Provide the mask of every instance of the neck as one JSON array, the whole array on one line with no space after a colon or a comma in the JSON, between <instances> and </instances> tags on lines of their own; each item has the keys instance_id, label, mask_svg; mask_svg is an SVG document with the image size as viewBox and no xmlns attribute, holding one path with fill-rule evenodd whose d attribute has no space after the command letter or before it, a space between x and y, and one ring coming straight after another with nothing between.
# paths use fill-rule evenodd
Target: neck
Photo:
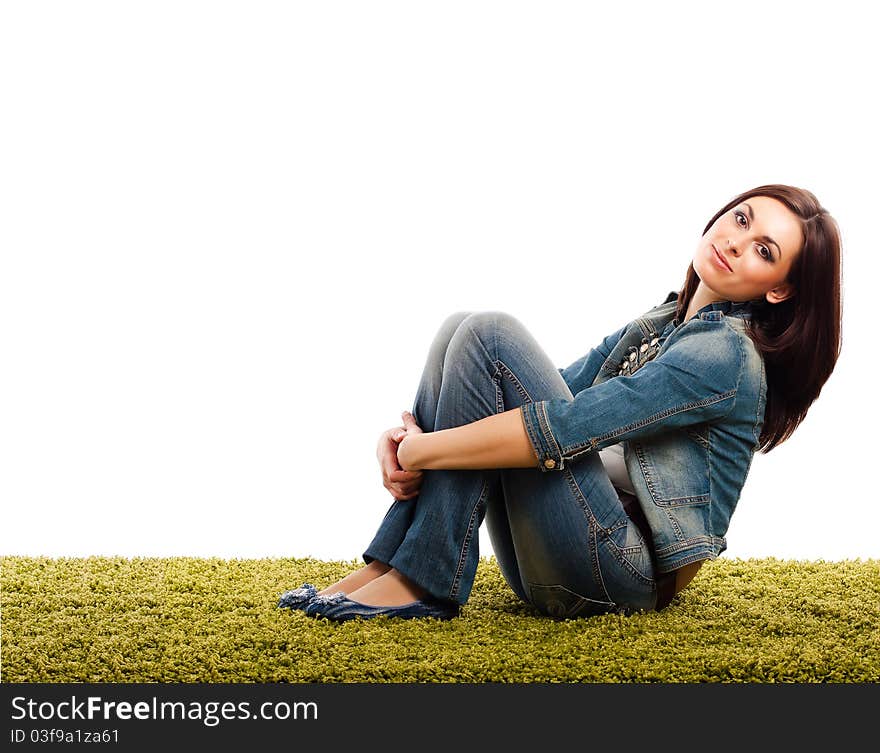
<instances>
[{"instance_id":1,"label":"neck","mask_svg":"<svg viewBox=\"0 0 880 753\"><path fill-rule=\"evenodd\" d=\"M685 322L689 320L696 312L705 306L715 302L720 302L724 300L716 293L708 288L700 281L694 294L690 302L684 318Z\"/></svg>"}]
</instances>

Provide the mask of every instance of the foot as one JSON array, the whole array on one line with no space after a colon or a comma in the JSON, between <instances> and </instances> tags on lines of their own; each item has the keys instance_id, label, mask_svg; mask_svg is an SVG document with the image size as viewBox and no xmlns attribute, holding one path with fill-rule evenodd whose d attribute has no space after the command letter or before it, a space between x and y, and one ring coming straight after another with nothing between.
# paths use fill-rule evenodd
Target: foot
<instances>
[{"instance_id":1,"label":"foot","mask_svg":"<svg viewBox=\"0 0 880 753\"><path fill-rule=\"evenodd\" d=\"M341 592L347 594L359 589L390 570L390 566L377 560L373 560L369 564L350 574L341 580L325 588L318 592L319 595L326 595L332 593Z\"/></svg>"},{"instance_id":2,"label":"foot","mask_svg":"<svg viewBox=\"0 0 880 753\"><path fill-rule=\"evenodd\" d=\"M355 591L347 593L348 598L359 603L372 606L399 606L423 599L428 596L428 592L393 568Z\"/></svg>"}]
</instances>

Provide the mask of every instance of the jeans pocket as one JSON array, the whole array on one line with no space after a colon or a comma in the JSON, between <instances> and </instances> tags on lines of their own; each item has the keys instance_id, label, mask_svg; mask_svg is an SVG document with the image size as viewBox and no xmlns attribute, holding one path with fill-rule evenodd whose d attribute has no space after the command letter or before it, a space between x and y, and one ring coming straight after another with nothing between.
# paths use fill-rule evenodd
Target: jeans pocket
<instances>
[{"instance_id":1,"label":"jeans pocket","mask_svg":"<svg viewBox=\"0 0 880 753\"><path fill-rule=\"evenodd\" d=\"M616 560L618 564L624 567L634 579L643 585L649 585L653 580L654 568L649 547L637 525L625 516L620 522L611 528L599 532L598 540L600 545L604 544L605 552Z\"/></svg>"},{"instance_id":2,"label":"jeans pocket","mask_svg":"<svg viewBox=\"0 0 880 753\"><path fill-rule=\"evenodd\" d=\"M655 601L656 584L654 580L655 568L650 542L646 541L637 524L627 516L623 516L615 525L608 529L600 530L597 536L598 555L604 584L608 595L618 606L619 611L625 614L631 614L637 611L652 609Z\"/></svg>"},{"instance_id":3,"label":"jeans pocket","mask_svg":"<svg viewBox=\"0 0 880 753\"><path fill-rule=\"evenodd\" d=\"M592 599L581 595L561 585L538 585L529 583L531 603L544 614L550 617L561 619L592 616L617 611L617 606L611 602Z\"/></svg>"}]
</instances>

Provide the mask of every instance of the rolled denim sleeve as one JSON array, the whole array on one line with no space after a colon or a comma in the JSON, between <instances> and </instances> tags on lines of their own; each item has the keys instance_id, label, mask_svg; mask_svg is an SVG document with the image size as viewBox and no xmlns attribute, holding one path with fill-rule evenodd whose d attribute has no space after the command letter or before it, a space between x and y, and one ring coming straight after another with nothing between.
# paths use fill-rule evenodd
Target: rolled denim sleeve
<instances>
[{"instance_id":1,"label":"rolled denim sleeve","mask_svg":"<svg viewBox=\"0 0 880 753\"><path fill-rule=\"evenodd\" d=\"M605 337L602 342L583 356L567 367L558 369L573 395L592 384L605 360L610 356L611 352L626 331L628 325Z\"/></svg>"},{"instance_id":2,"label":"rolled denim sleeve","mask_svg":"<svg viewBox=\"0 0 880 753\"><path fill-rule=\"evenodd\" d=\"M539 462L538 467L544 472L563 469L566 461L588 452L600 450L613 444L695 424L719 420L732 411L746 357L737 336L725 323L695 319L683 326L661 354L631 375L614 377L600 384L581 389L572 400L558 399L524 403L521 410L525 428Z\"/></svg>"}]
</instances>

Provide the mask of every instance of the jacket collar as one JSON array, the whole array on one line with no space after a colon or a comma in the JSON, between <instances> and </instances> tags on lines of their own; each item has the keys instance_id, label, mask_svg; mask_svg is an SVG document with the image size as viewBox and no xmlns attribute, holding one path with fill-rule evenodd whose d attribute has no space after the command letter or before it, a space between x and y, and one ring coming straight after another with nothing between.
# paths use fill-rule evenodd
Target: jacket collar
<instances>
[{"instance_id":1,"label":"jacket collar","mask_svg":"<svg viewBox=\"0 0 880 753\"><path fill-rule=\"evenodd\" d=\"M695 318L699 317L704 313L712 311L718 311L727 316L735 316L746 320L752 316L755 301L734 302L732 301L721 301L708 304L697 311L691 318ZM676 318L672 320L674 326L678 326L680 323Z\"/></svg>"},{"instance_id":2,"label":"jacket collar","mask_svg":"<svg viewBox=\"0 0 880 753\"><path fill-rule=\"evenodd\" d=\"M744 318L752 315L753 301L738 302L726 301L711 303L698 311L699 314L705 311L720 311L727 316L739 316Z\"/></svg>"}]
</instances>

